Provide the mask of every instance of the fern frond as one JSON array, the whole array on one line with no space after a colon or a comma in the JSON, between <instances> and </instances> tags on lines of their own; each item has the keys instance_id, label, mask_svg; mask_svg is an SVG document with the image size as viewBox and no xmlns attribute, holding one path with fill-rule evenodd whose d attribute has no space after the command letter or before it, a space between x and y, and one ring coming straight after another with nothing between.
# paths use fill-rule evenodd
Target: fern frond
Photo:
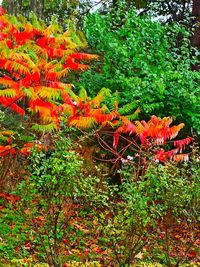
<instances>
[{"instance_id":1,"label":"fern frond","mask_svg":"<svg viewBox=\"0 0 200 267\"><path fill-rule=\"evenodd\" d=\"M115 111L113 111L107 114L99 114L95 115L95 118L98 123L102 123L106 121L112 121L114 119L119 117L119 113Z\"/></svg>"},{"instance_id":2,"label":"fern frond","mask_svg":"<svg viewBox=\"0 0 200 267\"><path fill-rule=\"evenodd\" d=\"M71 97L71 100L77 102L73 104L77 105L78 102L81 101L79 97L79 96L76 95L71 89L72 88L66 88L64 89L67 94ZM67 96L67 102L69 100ZM64 101L65 101L65 100L63 97Z\"/></svg>"},{"instance_id":3,"label":"fern frond","mask_svg":"<svg viewBox=\"0 0 200 267\"><path fill-rule=\"evenodd\" d=\"M54 123L50 123L48 124L41 124L43 125L39 124L36 124L32 126L33 129L37 131L44 132L52 132L58 129L57 125Z\"/></svg>"},{"instance_id":4,"label":"fern frond","mask_svg":"<svg viewBox=\"0 0 200 267\"><path fill-rule=\"evenodd\" d=\"M29 68L35 68L35 64L30 57L30 56L24 53L19 53L11 52L9 55L8 59L12 60L12 61L16 60L14 61L21 62L19 61L27 63Z\"/></svg>"},{"instance_id":5,"label":"fern frond","mask_svg":"<svg viewBox=\"0 0 200 267\"><path fill-rule=\"evenodd\" d=\"M72 53L74 54L70 54L69 58L70 57L77 60L85 60L98 59L98 56L97 55L82 53Z\"/></svg>"},{"instance_id":6,"label":"fern frond","mask_svg":"<svg viewBox=\"0 0 200 267\"><path fill-rule=\"evenodd\" d=\"M138 115L140 111L140 108L137 108L135 112L132 114L125 116L131 121L132 121L136 119L137 117L138 119Z\"/></svg>"},{"instance_id":7,"label":"fern frond","mask_svg":"<svg viewBox=\"0 0 200 267\"><path fill-rule=\"evenodd\" d=\"M107 110L107 108L104 104L102 107L97 109L92 109L92 107L88 113L89 116L94 116L94 117L99 115L100 114L105 114Z\"/></svg>"},{"instance_id":8,"label":"fern frond","mask_svg":"<svg viewBox=\"0 0 200 267\"><path fill-rule=\"evenodd\" d=\"M85 88L81 88L79 92L79 98L83 101L87 101L88 100L88 96L86 91Z\"/></svg>"},{"instance_id":9,"label":"fern frond","mask_svg":"<svg viewBox=\"0 0 200 267\"><path fill-rule=\"evenodd\" d=\"M13 50L9 50L11 49L7 46L7 42L6 41L2 41L1 43L0 41L0 54L1 58L8 58L10 54L12 51Z\"/></svg>"},{"instance_id":10,"label":"fern frond","mask_svg":"<svg viewBox=\"0 0 200 267\"><path fill-rule=\"evenodd\" d=\"M187 138L179 140L174 141L174 146L178 148L180 151L181 153L184 148L185 150L185 146L189 144L190 144L193 139L194 138L188 137Z\"/></svg>"},{"instance_id":11,"label":"fern frond","mask_svg":"<svg viewBox=\"0 0 200 267\"><path fill-rule=\"evenodd\" d=\"M62 69L61 65L60 65L58 60L54 59L55 60L52 60L48 62L45 61L45 63L44 67L45 71L53 70L58 69Z\"/></svg>"},{"instance_id":12,"label":"fern frond","mask_svg":"<svg viewBox=\"0 0 200 267\"><path fill-rule=\"evenodd\" d=\"M11 109L15 112L23 116L24 114L25 116L25 111L20 107L16 104L17 100L20 99L20 96L18 97L11 98L0 96L0 105L1 105L7 108L9 107Z\"/></svg>"},{"instance_id":13,"label":"fern frond","mask_svg":"<svg viewBox=\"0 0 200 267\"><path fill-rule=\"evenodd\" d=\"M26 45L26 51L30 51L29 50L34 52L36 55L40 57L40 59L44 59L47 60L48 56L47 51L33 42L28 42Z\"/></svg>"},{"instance_id":14,"label":"fern frond","mask_svg":"<svg viewBox=\"0 0 200 267\"><path fill-rule=\"evenodd\" d=\"M177 162L188 161L189 161L189 154L177 154L173 156L173 160Z\"/></svg>"},{"instance_id":15,"label":"fern frond","mask_svg":"<svg viewBox=\"0 0 200 267\"><path fill-rule=\"evenodd\" d=\"M17 89L18 87L17 83L11 79L4 76L4 78L0 77L0 84L5 88L13 88Z\"/></svg>"},{"instance_id":16,"label":"fern frond","mask_svg":"<svg viewBox=\"0 0 200 267\"><path fill-rule=\"evenodd\" d=\"M11 24L14 24L12 25L16 27L16 30L19 26L20 28L21 23L22 22L18 21L17 17L12 15L9 15L9 20Z\"/></svg>"},{"instance_id":17,"label":"fern frond","mask_svg":"<svg viewBox=\"0 0 200 267\"><path fill-rule=\"evenodd\" d=\"M46 80L46 84L50 87L59 89L63 89L67 91L67 90L71 89L73 85L72 84L68 84L60 82L54 81L50 81Z\"/></svg>"},{"instance_id":18,"label":"fern frond","mask_svg":"<svg viewBox=\"0 0 200 267\"><path fill-rule=\"evenodd\" d=\"M39 60L39 58L37 54L32 50L27 49L26 52L32 61L32 62L36 64Z\"/></svg>"},{"instance_id":19,"label":"fern frond","mask_svg":"<svg viewBox=\"0 0 200 267\"><path fill-rule=\"evenodd\" d=\"M9 154L13 154L11 155L15 154L15 149L12 145L9 145L5 146L0 146L0 155L1 157Z\"/></svg>"},{"instance_id":20,"label":"fern frond","mask_svg":"<svg viewBox=\"0 0 200 267\"><path fill-rule=\"evenodd\" d=\"M61 109L61 110L64 114L66 117L75 116L76 110L74 106L66 104L64 104L62 105L57 108L57 109L59 113L59 109Z\"/></svg>"},{"instance_id":21,"label":"fern frond","mask_svg":"<svg viewBox=\"0 0 200 267\"><path fill-rule=\"evenodd\" d=\"M3 136L4 135L10 136L14 134L14 132L9 130L5 130L0 132Z\"/></svg>"},{"instance_id":22,"label":"fern frond","mask_svg":"<svg viewBox=\"0 0 200 267\"><path fill-rule=\"evenodd\" d=\"M42 47L46 50L49 57L50 59L51 57L51 59L55 57L60 58L61 58L66 55L66 50L58 48L56 48L48 46L46 46Z\"/></svg>"},{"instance_id":23,"label":"fern frond","mask_svg":"<svg viewBox=\"0 0 200 267\"><path fill-rule=\"evenodd\" d=\"M129 103L118 109L118 112L122 115L126 115L130 113L131 111L137 107L137 105L136 101L132 101L134 102Z\"/></svg>"},{"instance_id":24,"label":"fern frond","mask_svg":"<svg viewBox=\"0 0 200 267\"><path fill-rule=\"evenodd\" d=\"M169 133L169 137L168 138L172 139L176 137L181 129L186 125L183 123L180 124L176 126L172 126L170 129Z\"/></svg>"},{"instance_id":25,"label":"fern frond","mask_svg":"<svg viewBox=\"0 0 200 267\"><path fill-rule=\"evenodd\" d=\"M41 86L38 91L38 88L37 91L38 95L42 98L44 98L49 101L50 100L57 100L61 98L61 90L59 89L54 88L50 87Z\"/></svg>"},{"instance_id":26,"label":"fern frond","mask_svg":"<svg viewBox=\"0 0 200 267\"><path fill-rule=\"evenodd\" d=\"M14 136L14 132L13 131L3 130L5 131L1 131L0 134L0 140L3 141L9 141L12 136L13 134Z\"/></svg>"},{"instance_id":27,"label":"fern frond","mask_svg":"<svg viewBox=\"0 0 200 267\"><path fill-rule=\"evenodd\" d=\"M95 107L99 107L102 101L103 101L107 98L111 96L111 90L107 88L102 88L98 93L96 97L91 101L91 104Z\"/></svg>"},{"instance_id":28,"label":"fern frond","mask_svg":"<svg viewBox=\"0 0 200 267\"><path fill-rule=\"evenodd\" d=\"M91 117L73 117L75 118L71 118L68 122L69 127L70 126L73 126L80 129L86 129L94 127L94 126L97 122L95 118Z\"/></svg>"},{"instance_id":29,"label":"fern frond","mask_svg":"<svg viewBox=\"0 0 200 267\"><path fill-rule=\"evenodd\" d=\"M65 62L65 64L63 64L63 68L68 68L74 70L79 70L84 71L82 70L86 70L90 67L88 65L82 64L75 62L76 61L72 58L68 57Z\"/></svg>"},{"instance_id":30,"label":"fern frond","mask_svg":"<svg viewBox=\"0 0 200 267\"><path fill-rule=\"evenodd\" d=\"M21 22L21 27L25 28L27 24L29 24L26 18L20 14L18 16L17 14L17 19L20 24Z\"/></svg>"},{"instance_id":31,"label":"fern frond","mask_svg":"<svg viewBox=\"0 0 200 267\"><path fill-rule=\"evenodd\" d=\"M136 129L136 131L137 135L141 134L144 130L144 128L141 122L139 121L135 121Z\"/></svg>"},{"instance_id":32,"label":"fern frond","mask_svg":"<svg viewBox=\"0 0 200 267\"><path fill-rule=\"evenodd\" d=\"M43 26L42 28L42 23L40 22L39 21L37 17L34 13L30 12L32 13L29 13L29 20L30 20L32 25L36 28L40 30L42 30Z\"/></svg>"},{"instance_id":33,"label":"fern frond","mask_svg":"<svg viewBox=\"0 0 200 267\"><path fill-rule=\"evenodd\" d=\"M10 60L6 60L6 62L3 67L4 67L4 69L10 72L16 72L20 74L26 75L30 73L29 69L28 69L26 64L25 66L25 64Z\"/></svg>"},{"instance_id":34,"label":"fern frond","mask_svg":"<svg viewBox=\"0 0 200 267\"><path fill-rule=\"evenodd\" d=\"M79 40L79 43L81 44L81 48L82 46L83 48L88 46L86 39L82 31L78 30L77 29L76 34Z\"/></svg>"},{"instance_id":35,"label":"fern frond","mask_svg":"<svg viewBox=\"0 0 200 267\"><path fill-rule=\"evenodd\" d=\"M3 96L11 98L17 96L17 93L15 89L14 89L8 88L10 89L6 89L0 90L0 96Z\"/></svg>"},{"instance_id":36,"label":"fern frond","mask_svg":"<svg viewBox=\"0 0 200 267\"><path fill-rule=\"evenodd\" d=\"M76 30L75 26L71 23L69 23L68 28L68 30L66 34L71 37L72 40L77 46L78 47L84 48L87 47L87 42L85 38L84 37L83 33L80 31L76 31Z\"/></svg>"},{"instance_id":37,"label":"fern frond","mask_svg":"<svg viewBox=\"0 0 200 267\"><path fill-rule=\"evenodd\" d=\"M67 69L64 69L56 73L54 73L57 80L59 80L67 76L69 72L69 69L65 68Z\"/></svg>"}]
</instances>

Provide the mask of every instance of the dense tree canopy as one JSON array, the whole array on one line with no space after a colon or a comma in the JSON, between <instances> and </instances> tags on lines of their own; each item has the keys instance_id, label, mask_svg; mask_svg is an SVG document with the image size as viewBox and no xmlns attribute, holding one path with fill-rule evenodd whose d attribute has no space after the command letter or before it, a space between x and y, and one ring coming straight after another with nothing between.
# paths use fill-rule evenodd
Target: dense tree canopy
<instances>
[{"instance_id":1,"label":"dense tree canopy","mask_svg":"<svg viewBox=\"0 0 200 267\"><path fill-rule=\"evenodd\" d=\"M191 33L184 27L177 24L169 25L164 25L157 21L153 21L148 17L140 17L136 15L135 10L131 10L125 14L120 11L106 15L92 14L87 18L84 29L90 45L97 53L102 54L103 61L93 68L82 75L81 83L92 93L105 85L121 97L121 102L126 103L130 101L136 101L137 105L142 109L142 113L147 115L155 113L163 116L172 114L179 120L187 122L188 126L193 127L199 132L199 102L200 92L199 81L200 77L198 72L191 70L191 66L198 63L195 50L192 49L190 39ZM93 25L96 25L94 29Z\"/></svg>"}]
</instances>

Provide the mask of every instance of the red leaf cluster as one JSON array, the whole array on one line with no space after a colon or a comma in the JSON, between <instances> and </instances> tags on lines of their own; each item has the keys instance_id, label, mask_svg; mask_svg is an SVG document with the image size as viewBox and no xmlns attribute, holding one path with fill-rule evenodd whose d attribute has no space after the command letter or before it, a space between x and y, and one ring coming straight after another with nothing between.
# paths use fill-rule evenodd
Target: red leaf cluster
<instances>
[{"instance_id":1,"label":"red leaf cluster","mask_svg":"<svg viewBox=\"0 0 200 267\"><path fill-rule=\"evenodd\" d=\"M0 11L0 44L2 48L6 46L10 53L4 53L4 49L0 48L0 67L1 73L6 73L0 79L0 84L3 87L0 91L0 104L7 108L9 108L23 116L26 111L17 103L24 98L29 98L28 106L29 110L40 115L41 119L45 122L54 123L57 128L59 124L59 114L58 110L64 109L63 103L74 107L66 90L72 86L61 82L62 78L66 77L69 70L86 70L88 66L77 61L82 60L90 60L98 57L97 56L75 52L78 47L74 42L70 32L64 33L52 32L54 31L52 26L41 28L36 28L28 22L23 27L19 27L12 23L7 15L4 16L5 11L1 6ZM61 108L53 101L57 96L61 102Z\"/></svg>"}]
</instances>

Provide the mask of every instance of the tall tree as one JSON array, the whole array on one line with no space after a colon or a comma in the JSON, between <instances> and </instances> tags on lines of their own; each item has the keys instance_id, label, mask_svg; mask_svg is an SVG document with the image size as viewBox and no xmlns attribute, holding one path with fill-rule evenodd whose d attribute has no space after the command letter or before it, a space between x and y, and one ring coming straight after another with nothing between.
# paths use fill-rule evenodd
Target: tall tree
<instances>
[{"instance_id":1,"label":"tall tree","mask_svg":"<svg viewBox=\"0 0 200 267\"><path fill-rule=\"evenodd\" d=\"M38 17L42 18L44 10L44 0L40 1L41 0L31 0L30 3L30 7L31 11L32 11L36 14L37 14Z\"/></svg>"},{"instance_id":2,"label":"tall tree","mask_svg":"<svg viewBox=\"0 0 200 267\"><path fill-rule=\"evenodd\" d=\"M193 0L192 13L193 19L194 17L193 23L196 27L195 26L195 31L193 36L192 41L193 46L197 47L200 52L200 0Z\"/></svg>"},{"instance_id":3,"label":"tall tree","mask_svg":"<svg viewBox=\"0 0 200 267\"><path fill-rule=\"evenodd\" d=\"M24 15L26 18L30 12L34 12L37 16L39 18L45 19L46 22L50 22L50 18L55 14L62 23L65 19L74 18L78 11L77 8L78 8L79 0L51 0L47 1L41 0L27 0L29 1L21 0L3 0L2 3L3 8L7 9L8 14L15 15L19 14Z\"/></svg>"}]
</instances>

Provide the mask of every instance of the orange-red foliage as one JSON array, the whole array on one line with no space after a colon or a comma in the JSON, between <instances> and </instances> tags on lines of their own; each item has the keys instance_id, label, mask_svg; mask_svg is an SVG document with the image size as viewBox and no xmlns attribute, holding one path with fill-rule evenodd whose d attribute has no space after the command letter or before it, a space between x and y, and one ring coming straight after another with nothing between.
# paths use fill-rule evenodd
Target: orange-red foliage
<instances>
[{"instance_id":1,"label":"orange-red foliage","mask_svg":"<svg viewBox=\"0 0 200 267\"><path fill-rule=\"evenodd\" d=\"M121 135L125 134L137 139L145 149L151 146L159 147L155 151L156 159L162 162L168 159L173 159L179 161L188 159L188 154L177 154L178 152L182 153L182 149L192 141L191 137L181 140L177 140L173 143L176 149L165 151L164 146L168 140L175 138L180 130L184 125L183 123L176 126L170 126L173 118L159 118L153 115L148 122L144 121L138 121L132 122L125 116L119 115L117 103L114 110L110 112L101 104L103 97L104 91L91 101L86 95L86 92L83 92L84 97L79 97L72 92L72 85L64 82L69 72L73 70L78 71L87 69L88 66L79 62L81 60L89 60L97 58L98 56L76 52L82 46L73 40L74 33L68 31L61 34L54 24L47 27L35 27L28 22L23 25L15 25L5 13L4 9L0 7L0 104L6 108L10 108L17 113L23 116L28 110L35 114L38 114L44 124L51 127L44 130L51 129L58 129L60 125L60 117L67 114L69 126L86 129L95 125L100 125L105 128L109 125L114 129L113 144L113 149L117 150ZM1 147L0 155L5 155L9 153L14 153L14 149L11 145L6 147ZM25 110L17 103L25 97L28 101L28 105ZM28 154L31 151L29 145L22 148L20 153Z\"/></svg>"}]
</instances>

